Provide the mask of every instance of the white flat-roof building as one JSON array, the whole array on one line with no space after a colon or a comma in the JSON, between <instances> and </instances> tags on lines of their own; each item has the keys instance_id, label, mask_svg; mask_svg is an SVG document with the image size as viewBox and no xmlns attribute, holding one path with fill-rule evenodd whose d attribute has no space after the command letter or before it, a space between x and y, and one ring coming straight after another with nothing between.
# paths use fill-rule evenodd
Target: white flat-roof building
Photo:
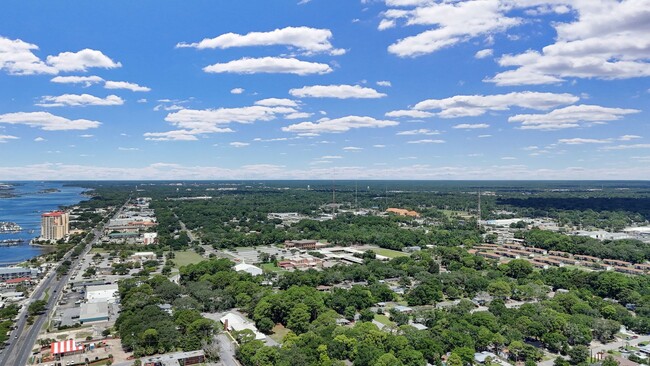
<instances>
[{"instance_id":1,"label":"white flat-roof building","mask_svg":"<svg viewBox=\"0 0 650 366\"><path fill-rule=\"evenodd\" d=\"M246 272L254 276L263 274L263 270L260 268L256 266L244 263L240 263L242 264L239 264L234 267L235 271L240 272Z\"/></svg>"},{"instance_id":2,"label":"white flat-roof building","mask_svg":"<svg viewBox=\"0 0 650 366\"><path fill-rule=\"evenodd\" d=\"M131 259L139 261L154 260L158 259L157 258L156 254L153 252L137 252L131 255Z\"/></svg>"},{"instance_id":3,"label":"white flat-roof building","mask_svg":"<svg viewBox=\"0 0 650 366\"><path fill-rule=\"evenodd\" d=\"M108 285L104 285L86 286L86 299L88 303L96 303L100 302L115 303L117 298L118 290L118 284L110 284Z\"/></svg>"},{"instance_id":4,"label":"white flat-roof building","mask_svg":"<svg viewBox=\"0 0 650 366\"><path fill-rule=\"evenodd\" d=\"M104 301L100 302L88 303L81 304L80 310L79 323L84 324L94 322L108 321L109 319L108 303Z\"/></svg>"},{"instance_id":5,"label":"white flat-roof building","mask_svg":"<svg viewBox=\"0 0 650 366\"><path fill-rule=\"evenodd\" d=\"M239 315L233 312L229 312L220 319L221 323L224 325L224 329L231 331L241 331L247 329L252 331L255 335L255 340L265 340L266 336L258 331L256 327L252 322L245 319Z\"/></svg>"}]
</instances>

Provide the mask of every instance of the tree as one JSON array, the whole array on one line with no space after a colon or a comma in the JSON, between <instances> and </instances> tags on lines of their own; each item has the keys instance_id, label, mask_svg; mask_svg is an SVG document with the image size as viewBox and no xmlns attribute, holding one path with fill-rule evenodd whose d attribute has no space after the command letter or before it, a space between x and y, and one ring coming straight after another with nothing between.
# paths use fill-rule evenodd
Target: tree
<instances>
[{"instance_id":1,"label":"tree","mask_svg":"<svg viewBox=\"0 0 650 366\"><path fill-rule=\"evenodd\" d=\"M567 351L567 354L570 358L570 363L574 365L580 364L581 363L587 361L587 360L589 356L589 350L587 346L582 345L578 345L571 348L571 349Z\"/></svg>"},{"instance_id":2,"label":"tree","mask_svg":"<svg viewBox=\"0 0 650 366\"><path fill-rule=\"evenodd\" d=\"M603 360L602 365L603 366L618 366L620 363L617 361L611 356L608 356Z\"/></svg>"},{"instance_id":3,"label":"tree","mask_svg":"<svg viewBox=\"0 0 650 366\"><path fill-rule=\"evenodd\" d=\"M390 319L399 325L404 325L408 323L409 319L409 318L408 314L398 311L395 309L391 309L390 312Z\"/></svg>"},{"instance_id":4,"label":"tree","mask_svg":"<svg viewBox=\"0 0 650 366\"><path fill-rule=\"evenodd\" d=\"M260 332L267 334L271 333L272 329L275 327L275 323L271 319L267 317L263 317L263 318L259 320L256 324L257 327Z\"/></svg>"},{"instance_id":5,"label":"tree","mask_svg":"<svg viewBox=\"0 0 650 366\"><path fill-rule=\"evenodd\" d=\"M47 302L44 300L36 300L29 305L28 310L29 315L33 316L44 312L46 308Z\"/></svg>"},{"instance_id":6,"label":"tree","mask_svg":"<svg viewBox=\"0 0 650 366\"><path fill-rule=\"evenodd\" d=\"M403 366L403 363L391 353L386 353L377 359L377 360L374 364L374 366Z\"/></svg>"},{"instance_id":7,"label":"tree","mask_svg":"<svg viewBox=\"0 0 650 366\"><path fill-rule=\"evenodd\" d=\"M464 366L462 358L457 354L452 352L447 361L447 365L450 366Z\"/></svg>"},{"instance_id":8,"label":"tree","mask_svg":"<svg viewBox=\"0 0 650 366\"><path fill-rule=\"evenodd\" d=\"M608 319L595 319L593 326L593 336L601 342L604 343L613 339L615 335L620 329L620 324L616 321Z\"/></svg>"},{"instance_id":9,"label":"tree","mask_svg":"<svg viewBox=\"0 0 650 366\"><path fill-rule=\"evenodd\" d=\"M376 314L372 311L368 309L364 309L360 311L360 320L366 322L370 322L374 319L375 315Z\"/></svg>"},{"instance_id":10,"label":"tree","mask_svg":"<svg viewBox=\"0 0 650 366\"><path fill-rule=\"evenodd\" d=\"M297 334L302 334L308 330L310 317L309 308L304 304L300 303L293 308L289 314L287 322L287 327L293 331Z\"/></svg>"},{"instance_id":11,"label":"tree","mask_svg":"<svg viewBox=\"0 0 650 366\"><path fill-rule=\"evenodd\" d=\"M509 283L502 280L496 280L498 281L491 282L487 289L490 294L498 298L505 299L510 298L512 291L511 287Z\"/></svg>"}]
</instances>

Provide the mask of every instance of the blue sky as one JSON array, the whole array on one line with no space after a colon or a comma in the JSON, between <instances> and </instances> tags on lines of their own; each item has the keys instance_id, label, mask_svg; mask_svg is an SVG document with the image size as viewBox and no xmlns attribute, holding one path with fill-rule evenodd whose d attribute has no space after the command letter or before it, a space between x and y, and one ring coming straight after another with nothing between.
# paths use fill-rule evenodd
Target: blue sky
<instances>
[{"instance_id":1,"label":"blue sky","mask_svg":"<svg viewBox=\"0 0 650 366\"><path fill-rule=\"evenodd\" d=\"M6 1L0 14L0 168L1 180L33 179L481 179L650 179L650 127L647 110L650 93L650 0L469 0L465 1L403 0L116 1L106 2L68 1L64 7L54 2Z\"/></svg>"}]
</instances>

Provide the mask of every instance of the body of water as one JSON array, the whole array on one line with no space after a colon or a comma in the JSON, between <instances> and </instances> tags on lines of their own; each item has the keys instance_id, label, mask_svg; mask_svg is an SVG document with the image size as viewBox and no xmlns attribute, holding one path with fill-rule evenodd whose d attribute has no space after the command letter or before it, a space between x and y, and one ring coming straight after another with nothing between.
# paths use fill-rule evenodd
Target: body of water
<instances>
[{"instance_id":1,"label":"body of water","mask_svg":"<svg viewBox=\"0 0 650 366\"><path fill-rule=\"evenodd\" d=\"M41 213L55 210L62 206L74 205L87 198L82 195L85 189L78 187L63 186L63 183L49 182L20 182L15 184L15 188L12 192L16 197L0 198L0 221L14 222L21 226L23 230L19 233L0 233L0 240L11 239L22 239L26 241L16 246L0 246L0 266L18 263L44 253L48 248L37 247L28 245L31 239L40 235ZM38 193L47 189L56 189L60 192Z\"/></svg>"}]
</instances>

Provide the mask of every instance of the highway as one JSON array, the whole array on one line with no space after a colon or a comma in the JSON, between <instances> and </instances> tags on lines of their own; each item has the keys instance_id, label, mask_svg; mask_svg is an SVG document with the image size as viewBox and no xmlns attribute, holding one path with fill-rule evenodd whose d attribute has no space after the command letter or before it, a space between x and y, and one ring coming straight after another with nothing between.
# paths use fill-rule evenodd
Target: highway
<instances>
[{"instance_id":1,"label":"highway","mask_svg":"<svg viewBox=\"0 0 650 366\"><path fill-rule=\"evenodd\" d=\"M30 296L28 301L19 315L20 317L15 330L11 333L10 345L5 348L0 356L0 366L12 366L25 365L32 351L39 334L45 323L50 317L60 296L62 291L66 285L75 267L77 267L81 259L89 252L93 245L101 236L103 225L99 228L95 228L92 232L95 236L79 257L73 261L67 274L58 279L56 275L56 266L51 270L34 292ZM40 315L36 316L33 325L27 325L26 320L27 308L33 301L43 298L46 289L49 289L49 298L47 303L46 312ZM63 258L60 262L64 262L70 258L72 251L71 249ZM116 212L115 216L119 215L122 211L123 207Z\"/></svg>"}]
</instances>

